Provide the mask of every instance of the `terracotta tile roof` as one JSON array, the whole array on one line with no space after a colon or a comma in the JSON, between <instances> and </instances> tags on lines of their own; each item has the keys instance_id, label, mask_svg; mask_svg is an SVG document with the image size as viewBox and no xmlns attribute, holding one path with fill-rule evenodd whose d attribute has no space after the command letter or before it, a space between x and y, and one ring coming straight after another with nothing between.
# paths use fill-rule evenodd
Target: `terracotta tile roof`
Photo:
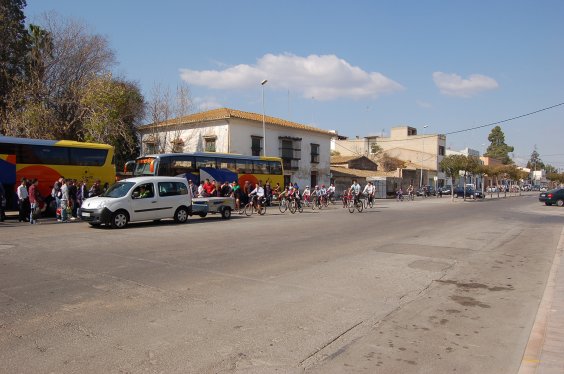
<instances>
[{"instance_id":1,"label":"terracotta tile roof","mask_svg":"<svg viewBox=\"0 0 564 374\"><path fill-rule=\"evenodd\" d=\"M358 159L363 157L365 156L331 156L330 163L333 164L342 164L350 162L350 161Z\"/></svg>"},{"instance_id":2,"label":"terracotta tile roof","mask_svg":"<svg viewBox=\"0 0 564 374\"><path fill-rule=\"evenodd\" d=\"M364 178L369 177L377 177L388 176L392 177L397 175L396 171L389 172L379 171L366 170L352 169L344 167L331 166L330 168L331 172L334 172L342 174L349 175L355 177L360 177Z\"/></svg>"},{"instance_id":3,"label":"terracotta tile roof","mask_svg":"<svg viewBox=\"0 0 564 374\"><path fill-rule=\"evenodd\" d=\"M233 118L245 119L262 123L263 118L262 114L248 112L226 108L220 108L173 119L169 120L158 125L158 127L163 127L184 124L194 124L209 121ZM265 116L265 123L284 127L319 133L331 136L335 136L335 133L314 127L293 122L278 118L269 116ZM138 127L141 129L152 127L154 124L149 124Z\"/></svg>"}]
</instances>

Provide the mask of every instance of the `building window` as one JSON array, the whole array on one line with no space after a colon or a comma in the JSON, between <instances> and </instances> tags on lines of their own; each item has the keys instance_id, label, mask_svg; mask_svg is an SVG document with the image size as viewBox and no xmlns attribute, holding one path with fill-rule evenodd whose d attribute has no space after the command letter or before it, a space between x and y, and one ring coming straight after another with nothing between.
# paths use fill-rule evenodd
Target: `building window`
<instances>
[{"instance_id":1,"label":"building window","mask_svg":"<svg viewBox=\"0 0 564 374\"><path fill-rule=\"evenodd\" d=\"M184 149L184 142L183 140L178 138L179 139L176 139L171 142L172 144L172 153L182 153Z\"/></svg>"},{"instance_id":2,"label":"building window","mask_svg":"<svg viewBox=\"0 0 564 374\"><path fill-rule=\"evenodd\" d=\"M215 136L204 136L205 146L205 151L208 152L216 152L216 143L217 137Z\"/></svg>"},{"instance_id":3,"label":"building window","mask_svg":"<svg viewBox=\"0 0 564 374\"><path fill-rule=\"evenodd\" d=\"M445 154L445 147L443 146L439 146L438 155L440 156L444 156Z\"/></svg>"},{"instance_id":4,"label":"building window","mask_svg":"<svg viewBox=\"0 0 564 374\"><path fill-rule=\"evenodd\" d=\"M156 144L152 142L149 142L145 143L145 154L153 154L157 153L156 148Z\"/></svg>"},{"instance_id":5,"label":"building window","mask_svg":"<svg viewBox=\"0 0 564 374\"><path fill-rule=\"evenodd\" d=\"M320 148L319 144L310 143L311 151L311 163L319 163L319 148Z\"/></svg>"},{"instance_id":6,"label":"building window","mask_svg":"<svg viewBox=\"0 0 564 374\"><path fill-rule=\"evenodd\" d=\"M263 138L259 136L251 136L251 146L252 156L259 156L261 155L262 147L262 142Z\"/></svg>"},{"instance_id":7,"label":"building window","mask_svg":"<svg viewBox=\"0 0 564 374\"><path fill-rule=\"evenodd\" d=\"M283 137L279 137L280 143L279 149L280 151L280 156L283 160L283 165L286 170L297 170L299 167L299 161L301 158L301 138Z\"/></svg>"}]
</instances>

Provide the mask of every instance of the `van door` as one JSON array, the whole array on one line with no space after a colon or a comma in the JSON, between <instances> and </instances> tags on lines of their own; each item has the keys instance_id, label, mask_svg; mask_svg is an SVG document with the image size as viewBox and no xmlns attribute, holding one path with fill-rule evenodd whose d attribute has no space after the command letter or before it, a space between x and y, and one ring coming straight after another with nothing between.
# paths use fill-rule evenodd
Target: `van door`
<instances>
[{"instance_id":1,"label":"van door","mask_svg":"<svg viewBox=\"0 0 564 374\"><path fill-rule=\"evenodd\" d=\"M131 221L138 221L159 219L159 209L158 198L155 192L155 188L154 183L150 182L148 183L142 183L135 188L132 193L132 202Z\"/></svg>"},{"instance_id":2,"label":"van door","mask_svg":"<svg viewBox=\"0 0 564 374\"><path fill-rule=\"evenodd\" d=\"M188 188L185 183L172 181L165 181L163 182L158 182L158 194L161 208L162 218L174 217L175 212L178 207L182 205L188 206Z\"/></svg>"}]
</instances>

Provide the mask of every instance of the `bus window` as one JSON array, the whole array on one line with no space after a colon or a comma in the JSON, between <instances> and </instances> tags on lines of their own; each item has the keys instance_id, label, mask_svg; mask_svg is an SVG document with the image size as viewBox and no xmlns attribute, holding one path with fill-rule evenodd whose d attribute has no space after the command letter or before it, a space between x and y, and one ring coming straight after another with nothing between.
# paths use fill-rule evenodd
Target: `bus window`
<instances>
[{"instance_id":1,"label":"bus window","mask_svg":"<svg viewBox=\"0 0 564 374\"><path fill-rule=\"evenodd\" d=\"M197 169L204 168L216 168L216 160L215 158L207 157L196 157L196 167Z\"/></svg>"},{"instance_id":2,"label":"bus window","mask_svg":"<svg viewBox=\"0 0 564 374\"><path fill-rule=\"evenodd\" d=\"M252 174L253 172L253 162L250 160L237 160L237 172L240 174Z\"/></svg>"},{"instance_id":3,"label":"bus window","mask_svg":"<svg viewBox=\"0 0 564 374\"><path fill-rule=\"evenodd\" d=\"M170 159L170 166L172 173L171 175L177 175L196 171L196 165L195 158L191 156L171 156Z\"/></svg>"},{"instance_id":4,"label":"bus window","mask_svg":"<svg viewBox=\"0 0 564 374\"><path fill-rule=\"evenodd\" d=\"M134 176L154 175L154 163L155 159L150 157L148 158L144 158L136 160L136 166L134 172Z\"/></svg>"},{"instance_id":5,"label":"bus window","mask_svg":"<svg viewBox=\"0 0 564 374\"><path fill-rule=\"evenodd\" d=\"M282 169L282 165L280 161L269 161L269 164L270 174L278 175L282 175L283 173Z\"/></svg>"},{"instance_id":6,"label":"bus window","mask_svg":"<svg viewBox=\"0 0 564 374\"><path fill-rule=\"evenodd\" d=\"M91 166L101 166L105 164L108 152L107 150L100 149L78 148L70 148L70 165Z\"/></svg>"},{"instance_id":7,"label":"bus window","mask_svg":"<svg viewBox=\"0 0 564 374\"><path fill-rule=\"evenodd\" d=\"M226 169L235 172L237 172L237 168L236 161L233 159L229 159L223 158L218 160L218 167L222 169Z\"/></svg>"},{"instance_id":8,"label":"bus window","mask_svg":"<svg viewBox=\"0 0 564 374\"><path fill-rule=\"evenodd\" d=\"M257 174L267 174L269 173L268 166L268 161L254 161L254 173Z\"/></svg>"},{"instance_id":9,"label":"bus window","mask_svg":"<svg viewBox=\"0 0 564 374\"><path fill-rule=\"evenodd\" d=\"M18 163L27 164L40 164L63 165L69 165L69 149L65 147L59 147L35 145L27 145L25 144L20 146L20 150L19 154Z\"/></svg>"}]
</instances>

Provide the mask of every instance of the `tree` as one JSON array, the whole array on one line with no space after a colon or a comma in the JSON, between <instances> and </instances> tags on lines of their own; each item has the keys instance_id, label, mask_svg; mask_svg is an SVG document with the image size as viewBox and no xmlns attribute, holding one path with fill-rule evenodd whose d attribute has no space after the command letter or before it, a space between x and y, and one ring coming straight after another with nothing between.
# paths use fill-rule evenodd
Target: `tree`
<instances>
[{"instance_id":1,"label":"tree","mask_svg":"<svg viewBox=\"0 0 564 374\"><path fill-rule=\"evenodd\" d=\"M385 153L384 153L379 162L382 169L383 170L387 172L397 170L398 168L402 168L406 165L405 164L404 162L396 158L392 157Z\"/></svg>"},{"instance_id":2,"label":"tree","mask_svg":"<svg viewBox=\"0 0 564 374\"><path fill-rule=\"evenodd\" d=\"M25 26L25 17L23 9L26 5L26 0L2 0L0 3L0 133L5 133L4 126L7 122L7 116L6 111L9 98L18 82L22 80L25 74L26 58L29 48L29 36Z\"/></svg>"},{"instance_id":3,"label":"tree","mask_svg":"<svg viewBox=\"0 0 564 374\"><path fill-rule=\"evenodd\" d=\"M556 173L558 172L557 168L549 164L545 164L544 167L544 169L547 175L548 174Z\"/></svg>"},{"instance_id":4,"label":"tree","mask_svg":"<svg viewBox=\"0 0 564 374\"><path fill-rule=\"evenodd\" d=\"M535 145L534 149L526 166L528 168L535 171L544 169L544 164L540 158L540 156Z\"/></svg>"},{"instance_id":5,"label":"tree","mask_svg":"<svg viewBox=\"0 0 564 374\"><path fill-rule=\"evenodd\" d=\"M454 185L456 177L460 175L460 171L464 170L466 166L467 162L467 157L463 155L452 155L444 157L441 161L439 165L440 169L449 177L451 178L451 193L452 201L454 201Z\"/></svg>"},{"instance_id":6,"label":"tree","mask_svg":"<svg viewBox=\"0 0 564 374\"><path fill-rule=\"evenodd\" d=\"M80 102L84 115L81 138L86 141L110 144L115 147L115 157L118 168L124 165L126 161L133 159L139 154L139 145L136 131L136 127L144 117L144 100L139 88L136 84L118 79L113 79L110 74L90 81L85 88Z\"/></svg>"},{"instance_id":7,"label":"tree","mask_svg":"<svg viewBox=\"0 0 564 374\"><path fill-rule=\"evenodd\" d=\"M499 125L493 128L488 137L490 144L487 149L485 156L490 157L497 159L506 165L513 162L509 156L509 153L514 151L514 147L505 144L505 136Z\"/></svg>"},{"instance_id":8,"label":"tree","mask_svg":"<svg viewBox=\"0 0 564 374\"><path fill-rule=\"evenodd\" d=\"M182 139L183 132L182 117L189 115L195 110L189 87L184 84L177 87L175 95L172 95L169 89L164 89L158 84L153 87L151 98L148 105L148 116L151 123L150 129L151 131L150 137L155 149L155 153L165 153L169 149L174 152L180 151L184 144L189 142L190 139ZM167 128L163 130L163 125Z\"/></svg>"},{"instance_id":9,"label":"tree","mask_svg":"<svg viewBox=\"0 0 564 374\"><path fill-rule=\"evenodd\" d=\"M89 32L86 25L51 14L43 15L41 27L34 25L30 26L30 49L27 56L26 75L25 79L19 82L18 89L9 101L9 110L6 116L9 127L6 133L10 135L58 139L81 140L84 109L80 103L86 87L90 81L108 73L115 61L113 51L109 48L107 40L103 37Z\"/></svg>"}]
</instances>

